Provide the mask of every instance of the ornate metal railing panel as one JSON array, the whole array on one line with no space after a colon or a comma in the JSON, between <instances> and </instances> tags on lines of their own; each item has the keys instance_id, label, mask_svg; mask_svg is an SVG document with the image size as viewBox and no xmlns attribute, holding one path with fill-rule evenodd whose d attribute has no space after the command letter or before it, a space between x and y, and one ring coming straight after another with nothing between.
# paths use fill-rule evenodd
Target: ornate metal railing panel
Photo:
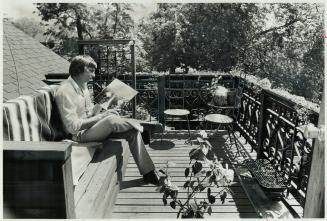
<instances>
[{"instance_id":1,"label":"ornate metal railing panel","mask_svg":"<svg viewBox=\"0 0 327 221\"><path fill-rule=\"evenodd\" d=\"M157 120L159 116L158 104L159 102L158 95L158 91L155 87L154 89L138 89L138 92L136 100L137 102L137 106L136 115L139 116L141 111L140 108L140 107L145 109L147 112L147 117L143 117L142 119L148 121Z\"/></svg>"},{"instance_id":2,"label":"ornate metal railing panel","mask_svg":"<svg viewBox=\"0 0 327 221\"><path fill-rule=\"evenodd\" d=\"M203 128L204 117L209 111L208 107L208 103L211 101L212 97L211 93L208 89L200 88L189 88L185 89L171 88L165 88L165 98L166 108L179 108L186 109L190 111L190 116L189 116L191 128L194 129L198 129ZM180 123L181 128L186 128L186 124ZM167 118L167 123L169 120Z\"/></svg>"},{"instance_id":3,"label":"ornate metal railing panel","mask_svg":"<svg viewBox=\"0 0 327 221\"><path fill-rule=\"evenodd\" d=\"M191 114L189 116L191 129L204 129L204 116L209 113L213 113L217 111L211 108L208 104L212 99L212 94L210 90L212 83L213 78L218 77L214 75L184 75L180 74L178 75L166 76L165 89L164 87L165 105L165 109L170 108L181 108L189 110ZM233 90L235 86L235 79L231 76L222 76L219 80L219 84L224 86ZM184 125L182 119L180 123L181 128L186 129L186 122Z\"/></svg>"},{"instance_id":4,"label":"ornate metal railing panel","mask_svg":"<svg viewBox=\"0 0 327 221\"><path fill-rule=\"evenodd\" d=\"M258 158L267 158L275 167L288 181L288 191L292 193L304 208L305 197L310 173L312 149L314 144L312 140L308 140L304 138L303 132L300 126L309 123L317 124L319 115L312 111L305 123L298 111L300 106L289 100L270 91L260 89L252 84L247 84L243 91L238 115L237 124L241 133L245 138L258 153Z\"/></svg>"},{"instance_id":5,"label":"ornate metal railing panel","mask_svg":"<svg viewBox=\"0 0 327 221\"><path fill-rule=\"evenodd\" d=\"M136 118L148 121L158 120L159 112L158 108L159 104L158 87L158 76L154 75L146 74L137 74L136 77L136 89L138 93L136 97ZM118 79L131 86L132 86L132 75L119 75ZM132 104L131 102L124 107L125 113L131 114L132 110Z\"/></svg>"},{"instance_id":6,"label":"ornate metal railing panel","mask_svg":"<svg viewBox=\"0 0 327 221\"><path fill-rule=\"evenodd\" d=\"M297 198L302 206L304 206L306 192L310 173L311 159L313 144L312 140L308 140L304 138L303 132L300 127L301 120L299 117L296 104L284 98L269 91L264 90L261 95L262 105L258 137L258 158L267 158L275 167L288 181L288 191L292 192ZM313 113L312 123L317 124L317 113Z\"/></svg>"},{"instance_id":7,"label":"ornate metal railing panel","mask_svg":"<svg viewBox=\"0 0 327 221\"><path fill-rule=\"evenodd\" d=\"M252 89L250 85L246 85L243 89L241 100L239 107L237 116L238 116L237 120L237 124L241 133L251 145L251 147L256 149L258 145L259 122L261 115L261 109L260 93L258 90L257 92Z\"/></svg>"}]
</instances>

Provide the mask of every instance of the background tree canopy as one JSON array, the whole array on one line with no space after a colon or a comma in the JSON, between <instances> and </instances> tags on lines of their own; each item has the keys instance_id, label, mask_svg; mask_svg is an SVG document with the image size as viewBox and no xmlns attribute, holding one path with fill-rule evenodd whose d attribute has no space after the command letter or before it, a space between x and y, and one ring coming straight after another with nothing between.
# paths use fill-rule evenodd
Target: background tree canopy
<instances>
[{"instance_id":1,"label":"background tree canopy","mask_svg":"<svg viewBox=\"0 0 327 221\"><path fill-rule=\"evenodd\" d=\"M138 71L168 71L173 74L178 67L188 73L189 67L197 70L218 71L229 71L235 69L263 78L267 78L271 81L274 88L282 88L291 93L302 96L317 103L321 100L324 76L323 22L324 8L323 4L296 3L278 4L223 3L171 4L166 3L158 4L154 12L138 21L132 20L133 4L68 4L42 3L37 5L39 14L48 26L48 32L57 38L56 52L67 57L77 53L76 39L134 38L136 42L136 58Z\"/></svg>"},{"instance_id":2,"label":"background tree canopy","mask_svg":"<svg viewBox=\"0 0 327 221\"><path fill-rule=\"evenodd\" d=\"M58 53L66 57L70 57L77 53L77 47L76 40L91 39L125 38L129 38L134 26L134 22L129 13L128 12L132 10L129 4L118 4L114 3L110 4L95 4L69 3L38 3L37 6L38 13L43 21L47 22L48 31L44 34L49 34L53 36L57 39L56 47L53 49Z\"/></svg>"}]
</instances>

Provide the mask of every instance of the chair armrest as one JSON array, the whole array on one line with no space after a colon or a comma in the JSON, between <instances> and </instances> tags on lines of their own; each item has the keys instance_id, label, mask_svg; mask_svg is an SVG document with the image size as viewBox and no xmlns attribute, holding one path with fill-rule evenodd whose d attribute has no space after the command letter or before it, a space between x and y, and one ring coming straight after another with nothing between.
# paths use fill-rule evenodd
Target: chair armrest
<instances>
[{"instance_id":1,"label":"chair armrest","mask_svg":"<svg viewBox=\"0 0 327 221\"><path fill-rule=\"evenodd\" d=\"M3 141L3 157L7 159L18 160L66 160L70 156L72 149L72 144L67 142L45 142L17 141Z\"/></svg>"}]
</instances>

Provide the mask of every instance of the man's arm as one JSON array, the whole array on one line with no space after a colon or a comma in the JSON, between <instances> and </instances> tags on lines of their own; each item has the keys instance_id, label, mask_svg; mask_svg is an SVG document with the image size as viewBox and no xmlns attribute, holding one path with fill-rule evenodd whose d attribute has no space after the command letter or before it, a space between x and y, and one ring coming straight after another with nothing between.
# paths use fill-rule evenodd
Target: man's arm
<instances>
[{"instance_id":1,"label":"man's arm","mask_svg":"<svg viewBox=\"0 0 327 221\"><path fill-rule=\"evenodd\" d=\"M80 129L81 130L87 129L91 127L99 121L108 115L108 113L106 112L102 112L104 113L100 113L96 115L82 120L82 123Z\"/></svg>"}]
</instances>

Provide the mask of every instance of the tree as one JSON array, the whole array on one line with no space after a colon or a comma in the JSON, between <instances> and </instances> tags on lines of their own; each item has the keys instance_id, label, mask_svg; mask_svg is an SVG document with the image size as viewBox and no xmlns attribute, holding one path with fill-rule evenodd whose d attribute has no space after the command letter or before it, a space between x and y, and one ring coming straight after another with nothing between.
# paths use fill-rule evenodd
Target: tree
<instances>
[{"instance_id":1,"label":"tree","mask_svg":"<svg viewBox=\"0 0 327 221\"><path fill-rule=\"evenodd\" d=\"M68 39L77 36L77 40L83 40L86 32L91 38L90 32L88 31L89 25L87 21L89 20L89 14L87 8L85 4L70 4L66 3L62 4L58 3L38 3L36 7L38 10L42 20L47 22L51 21L53 22L48 29L48 33L52 34L60 40L58 41L62 44L63 39ZM83 48L79 47L79 53L82 53L82 49ZM76 33L74 34L75 29Z\"/></svg>"},{"instance_id":2,"label":"tree","mask_svg":"<svg viewBox=\"0 0 327 221\"><path fill-rule=\"evenodd\" d=\"M47 33L50 33L57 38L57 46L55 49L61 54L77 53L71 50L76 46L76 42L73 46L67 46L70 48L70 52L65 51L63 45L68 42L74 42L74 40L117 38L125 38L129 36L134 25L133 21L129 13L132 10L129 4L93 4L71 3L37 3L37 9L43 21L47 22L48 28ZM79 46L79 53L82 53L82 48Z\"/></svg>"},{"instance_id":3,"label":"tree","mask_svg":"<svg viewBox=\"0 0 327 221\"><path fill-rule=\"evenodd\" d=\"M130 14L133 10L130 4L121 4L113 3L111 4L100 4L94 5L94 11L92 15L93 19L92 23L94 24L94 33L96 33L94 37L102 39L108 39L115 38L113 39L126 38L130 38L134 27L134 21Z\"/></svg>"},{"instance_id":4,"label":"tree","mask_svg":"<svg viewBox=\"0 0 327 221\"><path fill-rule=\"evenodd\" d=\"M306 53L305 53L303 57L304 67L301 71L296 79L293 83L294 93L298 95L303 96L311 100L316 103L320 103L322 98L324 79L324 41L322 37L323 33L323 28L319 27L316 33L321 33L321 35L316 37L313 47ZM306 91L302 89L307 88Z\"/></svg>"},{"instance_id":5,"label":"tree","mask_svg":"<svg viewBox=\"0 0 327 221\"><path fill-rule=\"evenodd\" d=\"M313 47L320 47L320 50L315 49L314 52L318 58L323 56L323 48L321 44L316 43L323 34L323 5L319 4L309 4L268 4L258 5L259 11L253 15L252 22L255 26L255 32L250 35L247 43L242 47L244 52L239 64L242 69L248 73L270 79L274 87L279 87L298 95L304 96L308 99L317 101L317 94L320 94L322 90L322 85L318 84L319 87L312 87L323 77L323 62L315 64L309 61L309 54L313 55ZM269 18L269 22L262 20L263 16ZM310 63L314 71L309 71L308 66ZM307 83L313 81L317 82L311 86ZM303 91L312 91L312 93Z\"/></svg>"},{"instance_id":6,"label":"tree","mask_svg":"<svg viewBox=\"0 0 327 221\"><path fill-rule=\"evenodd\" d=\"M152 14L148 19L143 21L140 26L140 38L144 43L144 49L147 53L148 59L153 69L160 71L170 70L172 73L176 67L180 67L186 70L190 67L200 70L230 70L238 61L240 45L244 44L246 39L246 33L252 28L248 14L242 11L241 4L160 4L157 11ZM252 3L247 5L254 7Z\"/></svg>"},{"instance_id":7,"label":"tree","mask_svg":"<svg viewBox=\"0 0 327 221\"><path fill-rule=\"evenodd\" d=\"M247 33L252 31L252 25L249 14L250 8L255 8L254 4L224 4L186 4L183 8L182 30L181 34L184 41L185 55L184 53L183 63L193 68L207 70L216 70L227 71L237 64L240 52L239 49L246 41Z\"/></svg>"},{"instance_id":8,"label":"tree","mask_svg":"<svg viewBox=\"0 0 327 221\"><path fill-rule=\"evenodd\" d=\"M178 13L181 6L180 4L168 4L159 4L156 12L152 13L148 19L143 19L139 25L138 30L137 37L143 44L144 53L143 54L148 61L151 70L163 71L170 70L170 72L174 72L175 68L181 65L180 58L182 48L180 42L180 37L178 34L180 30L177 19Z\"/></svg>"}]
</instances>

